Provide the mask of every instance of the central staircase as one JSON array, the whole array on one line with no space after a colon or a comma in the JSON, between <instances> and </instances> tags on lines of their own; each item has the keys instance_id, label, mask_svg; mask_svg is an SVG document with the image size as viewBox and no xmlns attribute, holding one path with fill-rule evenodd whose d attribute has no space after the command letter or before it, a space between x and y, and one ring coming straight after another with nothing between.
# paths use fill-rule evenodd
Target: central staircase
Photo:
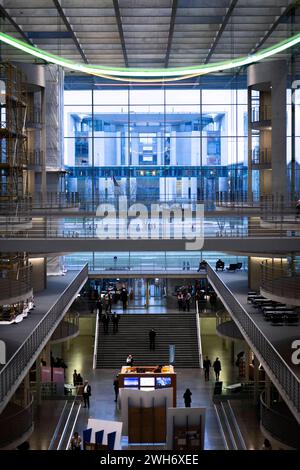
<instances>
[{"instance_id":1,"label":"central staircase","mask_svg":"<svg viewBox=\"0 0 300 470\"><path fill-rule=\"evenodd\" d=\"M96 368L119 368L126 364L126 358L128 354L132 354L134 359L134 365L161 365L169 363L169 344L175 345L175 361L174 365L179 368L199 368L199 359L197 338L196 313L178 312L163 314L122 314L119 324L119 331L114 335L112 332L112 322L109 323L109 334L104 336L103 329L103 325L99 323L99 331L96 355ZM155 351L150 351L149 344L149 332L152 327L156 332L156 346Z\"/></svg>"}]
</instances>

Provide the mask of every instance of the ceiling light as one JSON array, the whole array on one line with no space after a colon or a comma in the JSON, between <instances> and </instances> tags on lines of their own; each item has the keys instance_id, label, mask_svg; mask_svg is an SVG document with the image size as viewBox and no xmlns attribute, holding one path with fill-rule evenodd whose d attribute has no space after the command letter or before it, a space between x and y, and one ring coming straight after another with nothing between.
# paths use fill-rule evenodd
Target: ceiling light
<instances>
[{"instance_id":1,"label":"ceiling light","mask_svg":"<svg viewBox=\"0 0 300 470\"><path fill-rule=\"evenodd\" d=\"M283 51L300 43L300 33L282 41L272 46L254 54L230 60L188 67L144 69L146 68L131 68L109 67L98 65L81 64L50 53L26 43L4 33L0 33L0 41L31 55L51 63L79 72L111 79L125 81L149 81L149 82L166 80L181 80L193 76L197 76L219 71L223 71L252 64L275 55Z\"/></svg>"}]
</instances>

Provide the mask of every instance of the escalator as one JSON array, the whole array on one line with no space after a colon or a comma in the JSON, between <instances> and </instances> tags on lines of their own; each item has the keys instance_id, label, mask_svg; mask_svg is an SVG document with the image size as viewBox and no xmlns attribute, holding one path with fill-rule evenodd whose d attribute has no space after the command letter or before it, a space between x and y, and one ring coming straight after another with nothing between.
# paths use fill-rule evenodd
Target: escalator
<instances>
[{"instance_id":1,"label":"escalator","mask_svg":"<svg viewBox=\"0 0 300 470\"><path fill-rule=\"evenodd\" d=\"M229 400L224 401L220 401L214 405L216 414L220 429L223 439L226 450L247 450L247 448L233 411Z\"/></svg>"}]
</instances>

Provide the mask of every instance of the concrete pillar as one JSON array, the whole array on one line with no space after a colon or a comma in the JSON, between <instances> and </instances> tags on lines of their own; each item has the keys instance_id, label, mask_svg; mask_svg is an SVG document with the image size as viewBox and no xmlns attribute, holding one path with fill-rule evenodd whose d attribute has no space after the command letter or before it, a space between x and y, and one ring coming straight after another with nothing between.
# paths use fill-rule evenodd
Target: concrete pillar
<instances>
[{"instance_id":1,"label":"concrete pillar","mask_svg":"<svg viewBox=\"0 0 300 470\"><path fill-rule=\"evenodd\" d=\"M41 115L42 125L41 134L41 138L40 142L42 155L41 170L41 195L42 203L46 202L47 183L46 168L46 128L45 124L46 120L46 107L45 90L41 88Z\"/></svg>"},{"instance_id":2,"label":"concrete pillar","mask_svg":"<svg viewBox=\"0 0 300 470\"><path fill-rule=\"evenodd\" d=\"M149 279L146 279L146 285L145 300L145 308L147 308L148 310L149 304Z\"/></svg>"}]
</instances>

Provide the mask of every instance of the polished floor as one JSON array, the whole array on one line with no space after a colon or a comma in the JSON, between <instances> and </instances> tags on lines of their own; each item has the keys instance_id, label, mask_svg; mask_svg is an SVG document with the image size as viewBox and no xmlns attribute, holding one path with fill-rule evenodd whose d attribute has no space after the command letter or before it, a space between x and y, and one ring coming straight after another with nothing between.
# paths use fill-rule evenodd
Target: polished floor
<instances>
[{"instance_id":1,"label":"polished floor","mask_svg":"<svg viewBox=\"0 0 300 470\"><path fill-rule=\"evenodd\" d=\"M71 383L74 369L90 382L92 389L91 406L89 410L82 408L77 421L76 429L80 432L86 427L88 418L95 418L120 421L120 416L114 401L113 379L119 370L100 369L96 370L92 369L94 339L91 334L81 334L70 342L69 347L59 351L60 345L53 346L55 355L62 354L68 366L66 373L66 382ZM175 369L177 373L177 407L184 407L183 394L187 387L192 391L192 407L206 406L205 450L221 450L225 448L212 401L212 396L214 384L213 372L208 383L204 381L203 371L199 369L177 369L175 364ZM208 355L213 362L216 356L221 358L222 366L221 379L226 383L233 383L238 380L236 368L232 364L232 342L215 335L215 317L201 319L201 327L203 355ZM36 417L36 428L30 440L31 449L47 449L49 445L64 401L45 400ZM248 439L250 448L260 448L254 439ZM87 325L88 319L84 318L83 333L88 331ZM122 448L127 448L125 439ZM256 419L252 412L252 420ZM259 429L257 424L255 432Z\"/></svg>"}]
</instances>

